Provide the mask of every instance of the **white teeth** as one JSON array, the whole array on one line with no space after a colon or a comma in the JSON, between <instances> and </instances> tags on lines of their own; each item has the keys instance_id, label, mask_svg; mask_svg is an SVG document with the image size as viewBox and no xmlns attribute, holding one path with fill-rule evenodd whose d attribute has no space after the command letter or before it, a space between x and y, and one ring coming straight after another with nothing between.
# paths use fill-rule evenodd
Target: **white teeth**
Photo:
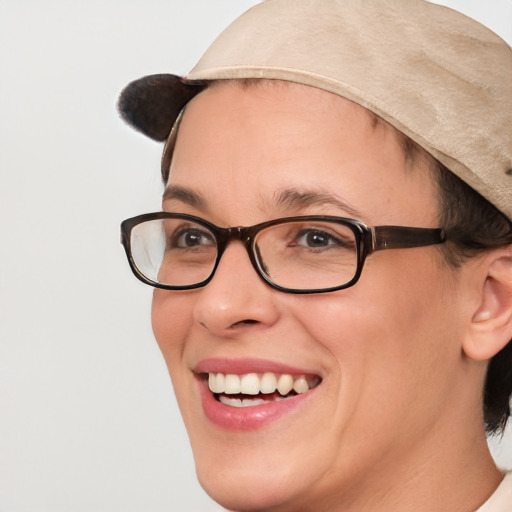
<instances>
[{"instance_id":1,"label":"white teeth","mask_svg":"<svg viewBox=\"0 0 512 512\"><path fill-rule=\"evenodd\" d=\"M272 394L277 390L283 397L293 391L298 394L303 394L320 383L319 377L307 378L304 376L294 377L289 374L285 374L277 375L271 372L267 372L263 374L251 373L241 375L217 373L210 373L208 376L208 382L209 388L213 393L231 395L241 394L248 395L256 395L260 394L268 395ZM235 405L235 402L228 404L234 406L246 406L238 399L231 398L228 400L238 400ZM258 399L246 399L250 401L250 405L255 405Z\"/></svg>"},{"instance_id":2,"label":"white teeth","mask_svg":"<svg viewBox=\"0 0 512 512\"><path fill-rule=\"evenodd\" d=\"M254 398L256 399L242 399L242 407L246 407L250 406L261 405L265 403L266 403L264 399L258 399Z\"/></svg>"},{"instance_id":3,"label":"white teeth","mask_svg":"<svg viewBox=\"0 0 512 512\"><path fill-rule=\"evenodd\" d=\"M260 389L261 393L267 394L274 393L277 387L277 379L274 373L266 372L268 373L264 373L260 381Z\"/></svg>"},{"instance_id":4,"label":"white teeth","mask_svg":"<svg viewBox=\"0 0 512 512\"><path fill-rule=\"evenodd\" d=\"M241 394L255 395L259 394L260 390L260 379L256 373L251 373L243 376L241 380Z\"/></svg>"},{"instance_id":5,"label":"white teeth","mask_svg":"<svg viewBox=\"0 0 512 512\"><path fill-rule=\"evenodd\" d=\"M220 401L226 405L229 405L233 407L242 407L242 402L240 399L236 398L231 398L227 397L223 394L219 399Z\"/></svg>"},{"instance_id":6,"label":"white teeth","mask_svg":"<svg viewBox=\"0 0 512 512\"><path fill-rule=\"evenodd\" d=\"M216 381L216 374L210 373L208 377L208 379L209 389L213 392L219 392L215 390L217 390Z\"/></svg>"},{"instance_id":7,"label":"white teeth","mask_svg":"<svg viewBox=\"0 0 512 512\"><path fill-rule=\"evenodd\" d=\"M229 374L225 376L225 387L224 392L227 394L239 394L241 391L241 384L240 379L238 375L230 374Z\"/></svg>"},{"instance_id":8,"label":"white teeth","mask_svg":"<svg viewBox=\"0 0 512 512\"><path fill-rule=\"evenodd\" d=\"M309 386L305 377L300 377L294 381L293 385L293 389L297 394L301 394L306 392L309 390Z\"/></svg>"},{"instance_id":9,"label":"white teeth","mask_svg":"<svg viewBox=\"0 0 512 512\"><path fill-rule=\"evenodd\" d=\"M221 373L219 373L216 375L215 384L216 388L219 389L218 393L224 392L225 388L225 375Z\"/></svg>"},{"instance_id":10,"label":"white teeth","mask_svg":"<svg viewBox=\"0 0 512 512\"><path fill-rule=\"evenodd\" d=\"M293 380L292 376L288 374L284 374L279 377L277 384L277 389L281 395L285 395L289 393L293 388L294 381Z\"/></svg>"},{"instance_id":11,"label":"white teeth","mask_svg":"<svg viewBox=\"0 0 512 512\"><path fill-rule=\"evenodd\" d=\"M241 408L242 407L249 407L259 405L266 403L265 399L255 398L246 399L232 398L228 397L224 395L219 396L219 401L224 404L229 406Z\"/></svg>"}]
</instances>

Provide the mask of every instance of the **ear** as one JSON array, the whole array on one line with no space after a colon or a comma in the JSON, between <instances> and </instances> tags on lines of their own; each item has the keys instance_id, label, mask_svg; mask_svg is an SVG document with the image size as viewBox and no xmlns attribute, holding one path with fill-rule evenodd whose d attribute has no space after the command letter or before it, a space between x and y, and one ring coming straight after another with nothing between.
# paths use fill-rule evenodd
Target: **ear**
<instances>
[{"instance_id":1,"label":"ear","mask_svg":"<svg viewBox=\"0 0 512 512\"><path fill-rule=\"evenodd\" d=\"M485 254L481 260L477 273L479 277L479 292L477 308L472 312L471 324L463 342L463 350L468 357L477 360L489 360L505 346L512 338L512 246L501 249L497 249Z\"/></svg>"}]
</instances>

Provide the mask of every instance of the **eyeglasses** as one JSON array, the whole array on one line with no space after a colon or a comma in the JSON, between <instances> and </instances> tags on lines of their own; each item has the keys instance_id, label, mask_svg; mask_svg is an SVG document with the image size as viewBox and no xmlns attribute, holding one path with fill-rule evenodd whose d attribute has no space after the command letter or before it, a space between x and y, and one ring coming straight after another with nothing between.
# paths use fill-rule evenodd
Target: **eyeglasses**
<instances>
[{"instance_id":1,"label":"eyeglasses","mask_svg":"<svg viewBox=\"0 0 512 512\"><path fill-rule=\"evenodd\" d=\"M198 217L179 213L158 212L137 216L121 223L121 238L131 269L138 279L154 287L171 290L187 290L205 286L213 277L222 256L231 241L239 241L244 244L254 269L270 286L283 292L301 294L330 292L350 287L358 282L366 257L373 252L381 250L419 247L443 243L447 239L442 229L389 226L370 227L356 220L331 216L305 216L277 219L247 227L220 228Z\"/></svg>"}]
</instances>

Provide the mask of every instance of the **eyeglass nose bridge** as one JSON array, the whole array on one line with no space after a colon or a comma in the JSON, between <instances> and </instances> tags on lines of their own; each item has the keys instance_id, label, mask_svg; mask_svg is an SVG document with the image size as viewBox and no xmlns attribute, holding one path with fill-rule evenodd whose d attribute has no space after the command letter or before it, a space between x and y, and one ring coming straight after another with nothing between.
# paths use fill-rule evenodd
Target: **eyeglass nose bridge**
<instances>
[{"instance_id":1,"label":"eyeglass nose bridge","mask_svg":"<svg viewBox=\"0 0 512 512\"><path fill-rule=\"evenodd\" d=\"M236 240L243 242L245 246L250 246L252 241L253 235L251 227L235 226L236 227L223 228L219 228L216 234L218 242L219 252L222 245L222 251L224 251L231 241Z\"/></svg>"},{"instance_id":2,"label":"eyeglass nose bridge","mask_svg":"<svg viewBox=\"0 0 512 512\"><path fill-rule=\"evenodd\" d=\"M250 261L257 274L265 281L267 281L266 277L263 273L253 248L253 240L257 233L256 226L245 227L243 226L234 226L236 227L223 228L219 228L216 234L217 238L217 260L210 276L209 280L212 279L220 263L221 258L229 245L232 241L239 241L244 245Z\"/></svg>"}]
</instances>

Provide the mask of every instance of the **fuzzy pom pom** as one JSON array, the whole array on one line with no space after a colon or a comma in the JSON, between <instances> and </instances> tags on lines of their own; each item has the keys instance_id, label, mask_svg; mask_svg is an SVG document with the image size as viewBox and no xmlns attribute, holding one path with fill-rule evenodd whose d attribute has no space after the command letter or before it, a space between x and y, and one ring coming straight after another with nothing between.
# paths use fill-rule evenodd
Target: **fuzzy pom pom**
<instances>
[{"instance_id":1,"label":"fuzzy pom pom","mask_svg":"<svg viewBox=\"0 0 512 512\"><path fill-rule=\"evenodd\" d=\"M157 74L143 77L128 84L121 93L118 103L118 109L121 116L126 123L150 138L157 141L165 141L168 137L175 120L185 104L189 101L202 89L202 85L193 85L184 82L181 77L169 74Z\"/></svg>"}]
</instances>

